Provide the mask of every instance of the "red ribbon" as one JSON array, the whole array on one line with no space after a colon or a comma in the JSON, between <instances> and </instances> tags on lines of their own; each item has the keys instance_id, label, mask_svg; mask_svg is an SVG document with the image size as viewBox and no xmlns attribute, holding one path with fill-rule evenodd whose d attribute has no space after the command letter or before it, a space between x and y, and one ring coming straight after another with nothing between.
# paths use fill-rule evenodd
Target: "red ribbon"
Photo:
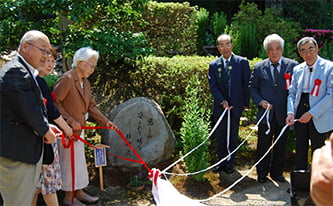
<instances>
[{"instance_id":1,"label":"red ribbon","mask_svg":"<svg viewBox=\"0 0 333 206\"><path fill-rule=\"evenodd\" d=\"M284 74L284 78L286 81L286 90L289 90L290 84L290 77L291 77L290 73L286 73Z\"/></svg>"},{"instance_id":2,"label":"red ribbon","mask_svg":"<svg viewBox=\"0 0 333 206\"><path fill-rule=\"evenodd\" d=\"M320 88L320 86L322 82L320 79L316 79L314 82L315 85L314 86L311 92L311 95L316 96L318 96Z\"/></svg>"},{"instance_id":3,"label":"red ribbon","mask_svg":"<svg viewBox=\"0 0 333 206\"><path fill-rule=\"evenodd\" d=\"M118 157L118 158L133 162L143 164L150 174L152 171L137 152L127 140L120 130L118 128L115 130L122 139L126 144L129 147L139 160L136 160L123 157L109 153L104 150L101 150L95 146L91 144L79 136L74 134L73 133L73 137L77 140L81 140L80 141L89 146L99 150L106 153L108 155ZM65 149L71 148L71 155L72 181L72 205L74 201L75 181L75 172L74 145L74 140L70 138L67 144L66 141L64 134L62 134L62 143ZM110 129L110 127L92 127L84 126L80 128L83 129Z\"/></svg>"}]
</instances>

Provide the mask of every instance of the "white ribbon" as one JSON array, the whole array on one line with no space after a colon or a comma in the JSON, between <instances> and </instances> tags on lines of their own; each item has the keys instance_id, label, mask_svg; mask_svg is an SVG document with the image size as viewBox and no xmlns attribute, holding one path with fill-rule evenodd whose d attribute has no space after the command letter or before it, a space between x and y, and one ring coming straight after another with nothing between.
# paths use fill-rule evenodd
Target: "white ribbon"
<instances>
[{"instance_id":1,"label":"white ribbon","mask_svg":"<svg viewBox=\"0 0 333 206\"><path fill-rule=\"evenodd\" d=\"M267 136L270 132L270 124L269 119L270 109L269 111L270 104L268 104L266 109L267 113L266 120L268 129L267 130L265 133Z\"/></svg>"},{"instance_id":2,"label":"white ribbon","mask_svg":"<svg viewBox=\"0 0 333 206\"><path fill-rule=\"evenodd\" d=\"M201 202L205 202L213 199L228 191L238 183L250 174L259 163L267 156L270 151L275 145L281 137L282 135L285 131L288 126L287 123L282 129L280 133L276 139L270 147L262 157L253 165L249 171L248 171L241 177L228 187L219 193L218 193L211 197L206 199L198 200L197 201ZM293 120L296 121L298 121L298 119Z\"/></svg>"},{"instance_id":3,"label":"white ribbon","mask_svg":"<svg viewBox=\"0 0 333 206\"><path fill-rule=\"evenodd\" d=\"M230 110L228 110L228 114L227 125L227 146L228 156L227 160L228 162L231 158L229 146L230 144Z\"/></svg>"},{"instance_id":4,"label":"white ribbon","mask_svg":"<svg viewBox=\"0 0 333 206\"><path fill-rule=\"evenodd\" d=\"M227 110L226 108L215 125L213 129L206 140L204 140L204 142L200 144L175 162L163 170L162 173L168 175L187 176L191 175L195 175L200 173L205 172L219 165L237 151L251 136L254 130L251 130L251 131L248 135L232 152L227 156L223 158L214 164L205 169L194 172L188 173L173 173L165 172L168 170L191 153L204 144L213 133L221 121L224 116ZM255 126L255 128L257 128L269 110L267 108L266 111L264 113L260 118Z\"/></svg>"},{"instance_id":5,"label":"white ribbon","mask_svg":"<svg viewBox=\"0 0 333 206\"><path fill-rule=\"evenodd\" d=\"M166 171L168 170L179 162L185 158L193 152L204 144L212 135L220 123L224 116L227 110L226 108L221 115L213 128L206 139L204 141L194 148L189 152L179 159L167 167L162 171L162 173L167 174L174 174L172 173L167 173Z\"/></svg>"}]
</instances>

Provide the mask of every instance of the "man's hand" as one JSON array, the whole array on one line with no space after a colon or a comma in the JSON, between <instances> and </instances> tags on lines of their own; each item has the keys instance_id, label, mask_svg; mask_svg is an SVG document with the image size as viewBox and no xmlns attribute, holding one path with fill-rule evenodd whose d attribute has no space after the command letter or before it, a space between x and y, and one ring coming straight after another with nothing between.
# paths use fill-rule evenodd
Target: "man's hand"
<instances>
[{"instance_id":1,"label":"man's hand","mask_svg":"<svg viewBox=\"0 0 333 206\"><path fill-rule=\"evenodd\" d=\"M300 117L298 121L301 123L307 123L311 120L312 116L311 113L307 112L305 113Z\"/></svg>"},{"instance_id":2,"label":"man's hand","mask_svg":"<svg viewBox=\"0 0 333 206\"><path fill-rule=\"evenodd\" d=\"M222 101L221 105L222 105L224 109L226 109L230 110L234 107L232 106L229 107L228 102L229 101L224 100L225 101Z\"/></svg>"},{"instance_id":3,"label":"man's hand","mask_svg":"<svg viewBox=\"0 0 333 206\"><path fill-rule=\"evenodd\" d=\"M294 115L292 114L288 114L287 118L286 119L286 124L289 126L293 125L295 123L294 120Z\"/></svg>"},{"instance_id":4,"label":"man's hand","mask_svg":"<svg viewBox=\"0 0 333 206\"><path fill-rule=\"evenodd\" d=\"M50 144L54 142L56 137L61 136L62 132L59 128L54 125L50 124L49 123L49 128L48 132L44 135L44 142L48 144Z\"/></svg>"},{"instance_id":5,"label":"man's hand","mask_svg":"<svg viewBox=\"0 0 333 206\"><path fill-rule=\"evenodd\" d=\"M310 188L312 200L314 200L315 204L319 206L330 205L333 203L333 133L331 133L330 140L326 145L321 148L314 151L313 156L312 164L311 179L311 190Z\"/></svg>"},{"instance_id":6,"label":"man's hand","mask_svg":"<svg viewBox=\"0 0 333 206\"><path fill-rule=\"evenodd\" d=\"M259 105L263 108L266 109L267 109L268 106L270 107L268 109L271 110L273 106L273 105L268 102L269 101L263 100L262 100Z\"/></svg>"}]
</instances>

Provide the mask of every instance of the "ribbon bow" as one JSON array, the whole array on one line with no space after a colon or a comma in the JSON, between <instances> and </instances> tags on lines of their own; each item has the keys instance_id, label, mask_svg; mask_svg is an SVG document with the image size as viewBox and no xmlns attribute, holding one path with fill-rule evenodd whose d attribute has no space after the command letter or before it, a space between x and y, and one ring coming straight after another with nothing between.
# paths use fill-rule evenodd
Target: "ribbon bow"
<instances>
[{"instance_id":1,"label":"ribbon bow","mask_svg":"<svg viewBox=\"0 0 333 206\"><path fill-rule=\"evenodd\" d=\"M157 180L160 176L161 177L162 174L160 170L155 168L153 168L148 174L149 179L152 181L156 188L157 188Z\"/></svg>"}]
</instances>

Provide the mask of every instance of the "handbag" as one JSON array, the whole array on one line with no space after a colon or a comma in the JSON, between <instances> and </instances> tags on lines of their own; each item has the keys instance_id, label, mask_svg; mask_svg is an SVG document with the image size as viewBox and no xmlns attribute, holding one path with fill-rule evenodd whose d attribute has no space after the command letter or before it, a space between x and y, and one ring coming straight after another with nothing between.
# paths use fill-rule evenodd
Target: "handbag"
<instances>
[{"instance_id":1,"label":"handbag","mask_svg":"<svg viewBox=\"0 0 333 206\"><path fill-rule=\"evenodd\" d=\"M48 165L53 163L54 159L54 153L53 149L52 144L48 144L44 142L43 144L44 144L43 160L42 164L46 164Z\"/></svg>"}]
</instances>

